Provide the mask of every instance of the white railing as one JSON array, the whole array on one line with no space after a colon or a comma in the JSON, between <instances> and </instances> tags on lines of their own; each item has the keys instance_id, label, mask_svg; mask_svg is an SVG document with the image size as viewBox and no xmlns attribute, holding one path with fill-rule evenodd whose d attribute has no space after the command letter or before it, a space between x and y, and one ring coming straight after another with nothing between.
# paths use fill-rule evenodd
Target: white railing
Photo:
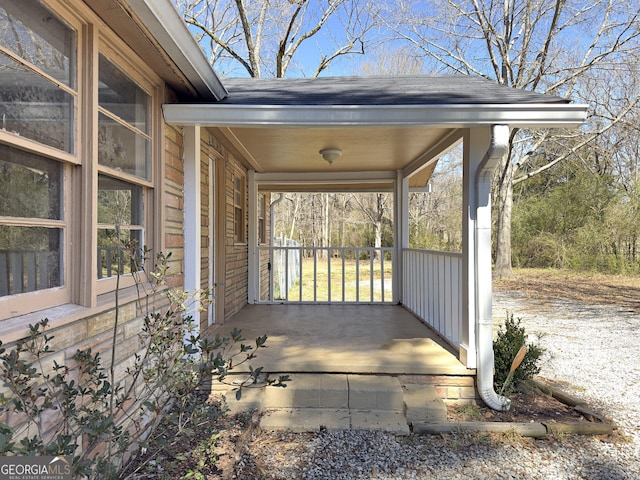
<instances>
[{"instance_id":1,"label":"white railing","mask_svg":"<svg viewBox=\"0 0 640 480\"><path fill-rule=\"evenodd\" d=\"M458 253L413 249L404 249L403 254L403 291L402 300L405 307L434 329L457 350L459 349L462 323L462 255Z\"/></svg>"},{"instance_id":2,"label":"white railing","mask_svg":"<svg viewBox=\"0 0 640 480\"><path fill-rule=\"evenodd\" d=\"M56 280L55 262L56 258L55 252L36 250L0 250L0 296L32 292L38 290L50 288L57 285Z\"/></svg>"},{"instance_id":3,"label":"white railing","mask_svg":"<svg viewBox=\"0 0 640 480\"><path fill-rule=\"evenodd\" d=\"M259 303L363 303L373 304L393 302L393 248L345 247L262 246L258 248L259 266ZM290 263L291 258L301 259L295 267L300 271L292 270ZM274 260L280 257L284 262ZM263 273L268 270L269 276Z\"/></svg>"}]
</instances>

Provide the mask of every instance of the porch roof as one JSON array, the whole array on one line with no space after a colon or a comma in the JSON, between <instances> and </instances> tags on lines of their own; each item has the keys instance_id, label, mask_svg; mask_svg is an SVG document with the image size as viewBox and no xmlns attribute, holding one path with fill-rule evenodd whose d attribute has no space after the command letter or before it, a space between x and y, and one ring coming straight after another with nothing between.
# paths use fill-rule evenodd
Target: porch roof
<instances>
[{"instance_id":1,"label":"porch roof","mask_svg":"<svg viewBox=\"0 0 640 480\"><path fill-rule=\"evenodd\" d=\"M571 104L563 98L509 88L481 78L465 76L336 77L289 79L219 79L169 0L125 0L118 2L83 0L97 13L179 94L179 102L189 98L203 103L177 103L164 105L165 120L176 125L218 128L227 147L250 168L261 174L271 175L267 182L260 183L263 189L282 190L293 184L291 189L300 190L306 177L307 189L321 190L372 189L391 188L399 170L413 188L425 186L434 168L437 157L461 140L462 129L502 124L518 128L578 127L586 118L587 106ZM323 160L318 151L328 148L339 148L343 153L341 160L331 166ZM281 175L293 175L293 180L278 180ZM342 180L347 173L353 175L348 183Z\"/></svg>"},{"instance_id":2,"label":"porch roof","mask_svg":"<svg viewBox=\"0 0 640 480\"><path fill-rule=\"evenodd\" d=\"M355 106L378 105L413 105L490 104L571 103L564 98L506 87L483 78L459 75L439 76L413 75L409 76L324 77L312 78L230 78L223 80L230 94L219 103L230 105L351 105Z\"/></svg>"},{"instance_id":3,"label":"porch roof","mask_svg":"<svg viewBox=\"0 0 640 480\"><path fill-rule=\"evenodd\" d=\"M230 148L265 180L262 188L274 190L301 189L306 178L314 190L367 189L359 180L370 180L377 189L390 188L398 171L410 179L410 187L425 186L435 166L435 160L462 139L462 129L503 124L519 128L577 127L585 121L588 106L573 104L563 98L505 87L481 78L466 76L402 76L398 77L329 77L294 79L224 79L229 95L218 102L194 104L168 104L164 106L165 119L172 124L205 126L218 129ZM318 152L326 148L342 149L342 157L330 166ZM349 182L334 183L345 174L353 175Z\"/></svg>"}]
</instances>

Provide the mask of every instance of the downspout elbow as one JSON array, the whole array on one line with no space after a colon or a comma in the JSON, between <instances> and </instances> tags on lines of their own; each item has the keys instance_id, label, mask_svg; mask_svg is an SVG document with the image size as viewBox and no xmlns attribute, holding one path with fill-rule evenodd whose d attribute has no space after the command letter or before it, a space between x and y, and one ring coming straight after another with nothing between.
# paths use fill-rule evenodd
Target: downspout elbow
<instances>
[{"instance_id":1,"label":"downspout elbow","mask_svg":"<svg viewBox=\"0 0 640 480\"><path fill-rule=\"evenodd\" d=\"M491 128L491 135L490 144L487 151L483 157L478 168L476 181L477 183L486 178L490 180L495 168L502 157L508 152L509 144L509 134L510 130L508 125L493 125Z\"/></svg>"},{"instance_id":2,"label":"downspout elbow","mask_svg":"<svg viewBox=\"0 0 640 480\"><path fill-rule=\"evenodd\" d=\"M498 394L493 386L495 362L493 348L493 330L491 308L491 281L488 286L478 267L476 271L476 290L479 306L476 319L477 335L477 384L478 392L482 400L491 408L498 411L508 411L512 402L509 399ZM508 151L509 145L509 125L493 125L491 131L491 138L489 148L481 161L476 174L476 207L482 205L490 208L484 208L482 213L478 209L476 236L484 236L483 242L491 245L491 218L490 205L492 176L496 166ZM491 262L489 257L484 269L491 269ZM476 249L480 242L476 237ZM476 258L482 255L478 251ZM488 252L483 252L486 257Z\"/></svg>"},{"instance_id":3,"label":"downspout elbow","mask_svg":"<svg viewBox=\"0 0 640 480\"><path fill-rule=\"evenodd\" d=\"M478 356L477 383L478 393L487 406L494 410L501 411L508 411L511 405L511 401L509 398L499 395L495 390L493 385L495 364L493 348L493 336L491 324L481 324L478 334Z\"/></svg>"}]
</instances>

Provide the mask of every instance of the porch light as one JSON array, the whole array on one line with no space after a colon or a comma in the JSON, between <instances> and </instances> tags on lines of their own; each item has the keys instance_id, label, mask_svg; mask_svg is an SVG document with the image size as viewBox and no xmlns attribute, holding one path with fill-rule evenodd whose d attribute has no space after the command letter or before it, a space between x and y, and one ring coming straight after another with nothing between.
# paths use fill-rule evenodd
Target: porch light
<instances>
[{"instance_id":1,"label":"porch light","mask_svg":"<svg viewBox=\"0 0 640 480\"><path fill-rule=\"evenodd\" d=\"M342 156L342 150L338 149L324 149L319 151L325 161L326 161L331 165Z\"/></svg>"}]
</instances>

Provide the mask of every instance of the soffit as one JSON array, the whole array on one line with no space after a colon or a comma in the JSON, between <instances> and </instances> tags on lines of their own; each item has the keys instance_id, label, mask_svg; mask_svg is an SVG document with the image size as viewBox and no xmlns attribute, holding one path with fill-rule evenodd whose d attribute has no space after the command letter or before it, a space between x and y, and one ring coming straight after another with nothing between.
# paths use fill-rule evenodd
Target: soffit
<instances>
[{"instance_id":1,"label":"soffit","mask_svg":"<svg viewBox=\"0 0 640 480\"><path fill-rule=\"evenodd\" d=\"M396 171L405 168L410 163L448 135L451 129L441 128L413 127L384 127L355 127L333 128L326 127L302 128L273 127L267 128L227 128L219 129L256 172L285 173ZM330 148L342 150L342 156L332 164L325 161L319 151Z\"/></svg>"}]
</instances>

